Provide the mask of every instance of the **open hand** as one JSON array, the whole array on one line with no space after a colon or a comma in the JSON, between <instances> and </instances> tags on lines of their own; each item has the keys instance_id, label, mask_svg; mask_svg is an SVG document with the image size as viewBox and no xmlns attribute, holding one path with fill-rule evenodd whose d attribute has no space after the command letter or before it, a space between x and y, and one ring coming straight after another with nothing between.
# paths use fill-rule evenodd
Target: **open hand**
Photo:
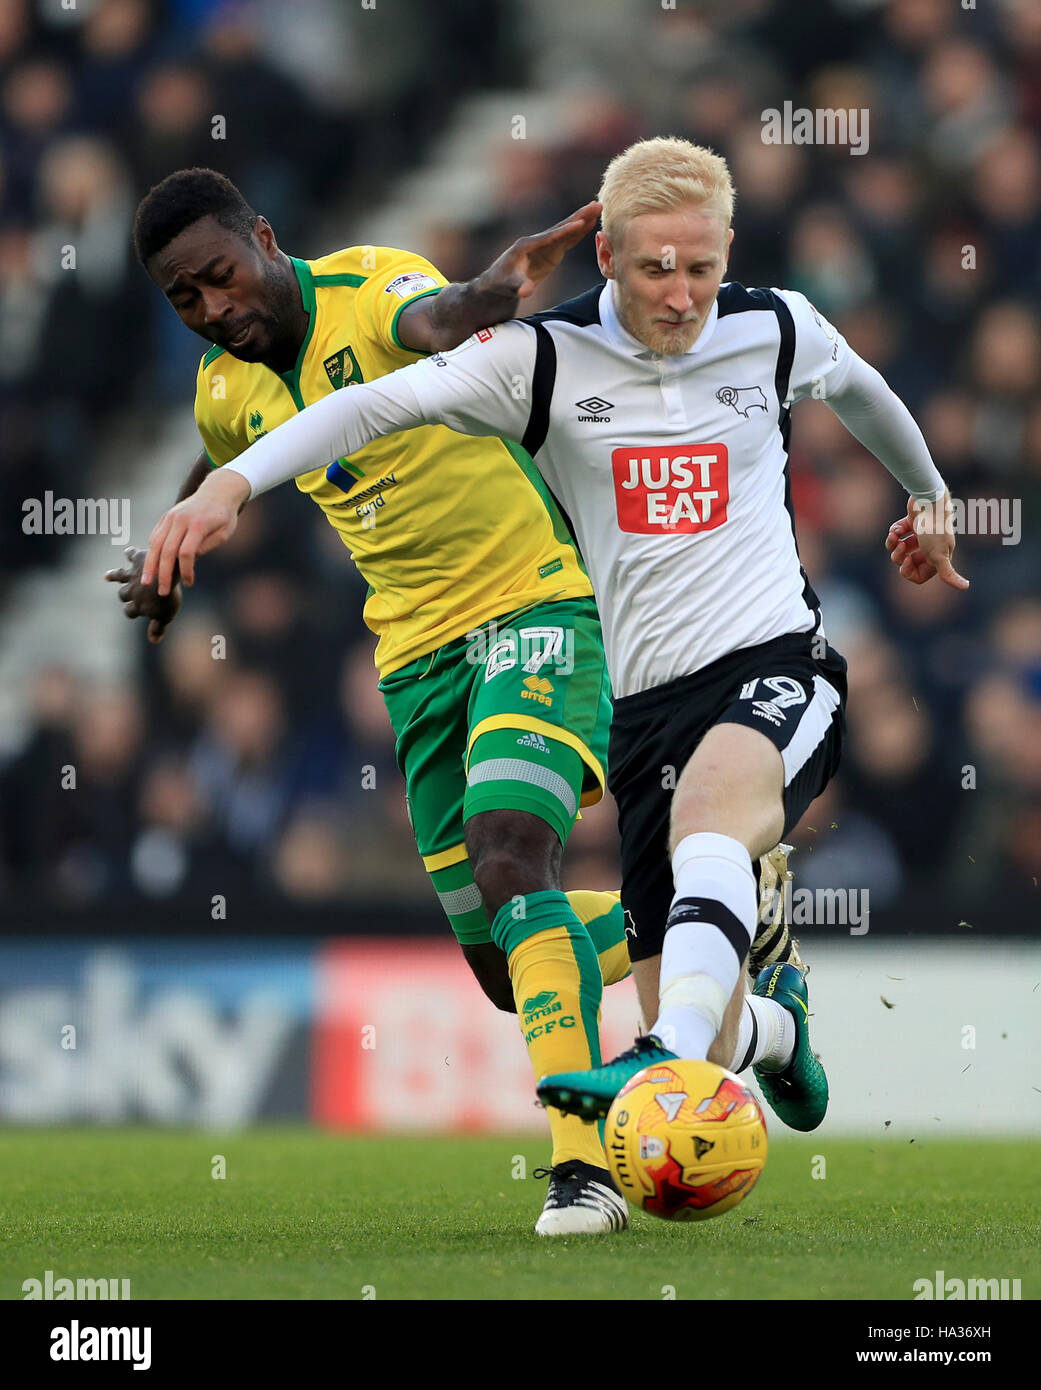
<instances>
[{"instance_id":1,"label":"open hand","mask_svg":"<svg viewBox=\"0 0 1041 1390\"><path fill-rule=\"evenodd\" d=\"M175 571L172 586L166 595L160 596L157 583L144 584L142 574L146 550L128 546L124 552L127 558L126 565L107 571L105 580L121 584L117 597L122 602L125 615L131 619L142 617L149 618L147 633L148 640L153 643L161 642L167 628L179 611L182 599L182 589Z\"/></svg>"},{"instance_id":2,"label":"open hand","mask_svg":"<svg viewBox=\"0 0 1041 1390\"><path fill-rule=\"evenodd\" d=\"M194 565L196 557L207 553L231 537L236 528L239 509L250 497L250 485L240 473L221 469L211 474L193 494L166 512L153 530L141 580L147 585L156 580L160 596L168 595L176 581L175 572L179 569L181 579L188 588L194 583Z\"/></svg>"},{"instance_id":3,"label":"open hand","mask_svg":"<svg viewBox=\"0 0 1041 1390\"><path fill-rule=\"evenodd\" d=\"M559 265L566 253L593 229L602 210L600 202L592 201L545 231L518 239L478 278L477 287L483 292L521 299L529 297L538 285Z\"/></svg>"},{"instance_id":4,"label":"open hand","mask_svg":"<svg viewBox=\"0 0 1041 1390\"><path fill-rule=\"evenodd\" d=\"M962 590L969 588L969 581L956 571L952 562L956 540L950 522L949 493L937 503L922 502L909 497L906 516L891 524L885 543L892 562L898 566L902 577L912 583L923 584L935 575L951 587Z\"/></svg>"}]
</instances>

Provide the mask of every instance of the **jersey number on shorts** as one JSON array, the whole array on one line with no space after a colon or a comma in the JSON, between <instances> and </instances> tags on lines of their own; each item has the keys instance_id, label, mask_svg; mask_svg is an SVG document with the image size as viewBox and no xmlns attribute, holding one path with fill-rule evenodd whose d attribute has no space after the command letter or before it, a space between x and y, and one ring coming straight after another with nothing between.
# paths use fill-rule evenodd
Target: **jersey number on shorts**
<instances>
[{"instance_id":1,"label":"jersey number on shorts","mask_svg":"<svg viewBox=\"0 0 1041 1390\"><path fill-rule=\"evenodd\" d=\"M535 674L548 660L561 669L561 674L568 674L573 667L573 655L565 651L565 631L557 625L520 628L518 633L510 632L491 649L486 662L485 683L497 675L516 666L519 659L523 662L522 668L526 673Z\"/></svg>"},{"instance_id":2,"label":"jersey number on shorts","mask_svg":"<svg viewBox=\"0 0 1041 1390\"><path fill-rule=\"evenodd\" d=\"M753 699L753 707L774 720L780 721L786 718L782 711L788 707L805 703L807 698L804 687L793 678L784 676L751 679L742 686L739 699ZM761 684L773 693L774 699L755 699L756 688Z\"/></svg>"}]
</instances>

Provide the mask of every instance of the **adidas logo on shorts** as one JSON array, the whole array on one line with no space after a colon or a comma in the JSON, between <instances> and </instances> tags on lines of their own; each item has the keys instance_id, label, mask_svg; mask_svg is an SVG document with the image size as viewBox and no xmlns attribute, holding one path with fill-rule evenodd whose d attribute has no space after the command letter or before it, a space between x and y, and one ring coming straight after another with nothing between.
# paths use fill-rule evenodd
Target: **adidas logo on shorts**
<instances>
[{"instance_id":1,"label":"adidas logo on shorts","mask_svg":"<svg viewBox=\"0 0 1041 1390\"><path fill-rule=\"evenodd\" d=\"M536 733L529 733L516 740L517 746L530 748L543 753L549 754L550 748L543 737Z\"/></svg>"}]
</instances>

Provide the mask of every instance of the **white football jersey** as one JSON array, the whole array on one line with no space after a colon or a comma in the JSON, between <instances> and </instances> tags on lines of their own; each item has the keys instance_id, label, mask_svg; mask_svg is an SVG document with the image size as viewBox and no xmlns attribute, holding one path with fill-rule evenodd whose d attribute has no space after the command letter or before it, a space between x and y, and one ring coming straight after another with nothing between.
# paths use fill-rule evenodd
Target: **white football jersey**
<instances>
[{"instance_id":1,"label":"white football jersey","mask_svg":"<svg viewBox=\"0 0 1041 1390\"><path fill-rule=\"evenodd\" d=\"M241 472L256 492L354 452L381 435L439 422L466 434L497 435L518 441L528 451L570 521L596 591L614 694L624 697L695 672L725 655L784 635L822 630L817 600L798 559L788 477L790 405L808 394L826 400L852 431L916 497L941 498L945 488L919 429L903 403L799 292L723 284L697 341L685 354L661 357L632 337L618 322L611 282L545 313L480 331L461 345L366 384L330 394L255 443L227 467Z\"/></svg>"},{"instance_id":2,"label":"white football jersey","mask_svg":"<svg viewBox=\"0 0 1041 1390\"><path fill-rule=\"evenodd\" d=\"M797 555L787 469L790 404L806 394L827 395L829 377L841 380L852 352L842 337L800 293L724 284L696 343L685 354L661 357L620 326L610 283L558 308L479 333L449 353L437 354L407 373L423 414L466 433L499 433L523 443L570 520L595 589L614 694L623 697L695 671L732 651L790 633L820 629L819 605Z\"/></svg>"}]
</instances>

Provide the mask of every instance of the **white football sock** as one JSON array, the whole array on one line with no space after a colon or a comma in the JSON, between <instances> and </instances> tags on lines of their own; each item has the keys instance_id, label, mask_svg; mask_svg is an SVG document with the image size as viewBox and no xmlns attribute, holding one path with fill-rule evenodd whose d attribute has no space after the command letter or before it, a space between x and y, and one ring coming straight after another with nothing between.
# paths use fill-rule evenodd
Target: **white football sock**
<instances>
[{"instance_id":1,"label":"white football sock","mask_svg":"<svg viewBox=\"0 0 1041 1390\"><path fill-rule=\"evenodd\" d=\"M728 1069L738 1073L756 1063L765 1070L783 1070L791 1060L796 1040L795 1023L791 1013L775 1000L748 994L745 999L740 1021L735 1053Z\"/></svg>"},{"instance_id":2,"label":"white football sock","mask_svg":"<svg viewBox=\"0 0 1041 1390\"><path fill-rule=\"evenodd\" d=\"M732 837L701 831L684 837L672 856L675 892L663 945L660 976L659 1014L652 1031L666 1047L683 1057L703 1061L722 1024L724 1012L733 993L754 934L757 909L757 889L749 853L741 843Z\"/></svg>"}]
</instances>

